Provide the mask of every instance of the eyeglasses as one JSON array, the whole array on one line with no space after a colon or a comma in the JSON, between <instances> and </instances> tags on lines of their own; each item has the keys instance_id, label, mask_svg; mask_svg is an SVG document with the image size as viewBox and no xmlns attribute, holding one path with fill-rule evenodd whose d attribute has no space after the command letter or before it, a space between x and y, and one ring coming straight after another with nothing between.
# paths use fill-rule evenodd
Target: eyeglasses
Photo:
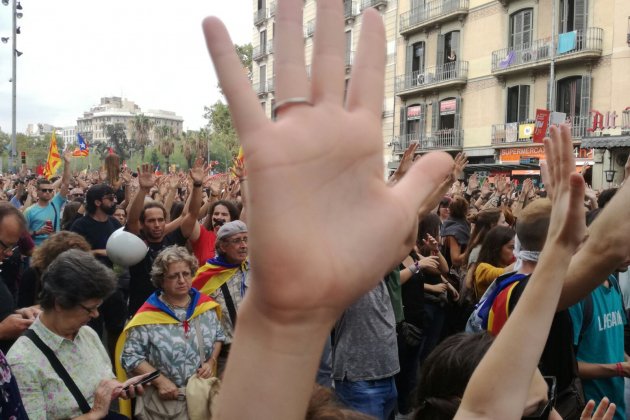
<instances>
[{"instance_id":1,"label":"eyeglasses","mask_svg":"<svg viewBox=\"0 0 630 420\"><path fill-rule=\"evenodd\" d=\"M236 245L241 244L239 243L247 244L248 242L248 237L241 237L243 238L226 239L226 242Z\"/></svg>"},{"instance_id":2,"label":"eyeglasses","mask_svg":"<svg viewBox=\"0 0 630 420\"><path fill-rule=\"evenodd\" d=\"M9 256L13 254L19 247L18 245L14 244L10 245L10 246L4 243L4 242L0 240L0 247L1 245L3 249L2 252L4 255Z\"/></svg>"},{"instance_id":3,"label":"eyeglasses","mask_svg":"<svg viewBox=\"0 0 630 420\"><path fill-rule=\"evenodd\" d=\"M88 314L93 314L94 312L97 316L98 314L98 312L101 306L101 304L98 305L90 308L91 307L87 307L80 303L79 302L78 306L85 310Z\"/></svg>"},{"instance_id":4,"label":"eyeglasses","mask_svg":"<svg viewBox=\"0 0 630 420\"><path fill-rule=\"evenodd\" d=\"M548 419L552 409L554 408L557 395L556 382L556 376L543 376L548 385L548 400L546 404L535 412L530 415L521 417L523 419Z\"/></svg>"},{"instance_id":5,"label":"eyeglasses","mask_svg":"<svg viewBox=\"0 0 630 420\"><path fill-rule=\"evenodd\" d=\"M166 279L171 281L176 280L181 276L184 280L190 279L192 275L192 273L188 271L182 271L184 272L180 272L171 274L165 276Z\"/></svg>"},{"instance_id":6,"label":"eyeglasses","mask_svg":"<svg viewBox=\"0 0 630 420\"><path fill-rule=\"evenodd\" d=\"M54 189L41 188L39 191L41 192L45 192L50 193L54 192Z\"/></svg>"}]
</instances>

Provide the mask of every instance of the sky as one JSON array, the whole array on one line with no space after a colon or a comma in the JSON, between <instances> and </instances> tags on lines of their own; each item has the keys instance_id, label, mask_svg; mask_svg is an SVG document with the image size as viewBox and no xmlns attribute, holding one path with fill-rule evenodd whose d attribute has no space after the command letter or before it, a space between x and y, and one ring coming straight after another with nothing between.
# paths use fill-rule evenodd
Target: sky
<instances>
[{"instance_id":1,"label":"sky","mask_svg":"<svg viewBox=\"0 0 630 420\"><path fill-rule=\"evenodd\" d=\"M226 25L234 43L240 44L252 42L252 0L198 0L176 1L154 0L21 0L23 18L16 20L22 34L17 35L17 50L24 54L17 59L17 131L24 132L29 123L45 123L60 127L76 125L77 118L100 102L100 97L121 96L135 102L142 110L161 109L175 112L184 118L184 129L197 129L205 125L202 108L222 98L217 87L217 79L207 51L201 29L201 21L205 16L214 15L220 17ZM11 127L11 40L6 44L0 43L0 129L10 134ZM0 37L11 36L11 2L8 7L0 4Z\"/></svg>"}]
</instances>

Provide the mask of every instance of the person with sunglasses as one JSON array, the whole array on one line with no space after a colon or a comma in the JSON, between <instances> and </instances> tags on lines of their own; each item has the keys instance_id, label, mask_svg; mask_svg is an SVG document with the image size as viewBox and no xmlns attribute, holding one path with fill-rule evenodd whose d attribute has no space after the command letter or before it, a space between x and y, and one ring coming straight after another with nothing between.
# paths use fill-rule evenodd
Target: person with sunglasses
<instances>
[{"instance_id":1,"label":"person with sunglasses","mask_svg":"<svg viewBox=\"0 0 630 420\"><path fill-rule=\"evenodd\" d=\"M39 246L51 233L61 231L61 224L62 208L66 202L69 189L70 173L70 165L71 151L66 151L63 155L64 165L63 174L59 186L59 192L55 194L55 184L44 178L40 178L37 182L37 202L26 209L24 212L27 222L27 227L35 243L35 246Z\"/></svg>"}]
</instances>

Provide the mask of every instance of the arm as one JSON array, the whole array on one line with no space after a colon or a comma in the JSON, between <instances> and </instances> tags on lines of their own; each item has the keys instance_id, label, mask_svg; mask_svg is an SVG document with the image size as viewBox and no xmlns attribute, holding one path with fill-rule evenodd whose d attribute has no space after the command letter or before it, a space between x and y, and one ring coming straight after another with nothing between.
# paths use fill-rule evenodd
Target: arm
<instances>
[{"instance_id":1,"label":"arm","mask_svg":"<svg viewBox=\"0 0 630 420\"><path fill-rule=\"evenodd\" d=\"M148 193L155 183L155 176L149 164L142 164L142 168L138 168L138 175L139 189L131 204L128 214L126 229L130 232L136 234L140 234L140 215L144 207L144 200L147 193Z\"/></svg>"},{"instance_id":2,"label":"arm","mask_svg":"<svg viewBox=\"0 0 630 420\"><path fill-rule=\"evenodd\" d=\"M169 187L166 196L164 204L167 213L169 216L177 191L177 178L173 175L169 175L168 178L163 182ZM175 185L173 185L173 180L175 180ZM184 208L184 213L186 210Z\"/></svg>"},{"instance_id":3,"label":"arm","mask_svg":"<svg viewBox=\"0 0 630 420\"><path fill-rule=\"evenodd\" d=\"M506 268L495 267L489 264L485 263L479 263L476 268L474 278L474 282L477 287L485 289L498 277L506 272Z\"/></svg>"},{"instance_id":4,"label":"arm","mask_svg":"<svg viewBox=\"0 0 630 420\"><path fill-rule=\"evenodd\" d=\"M461 252L461 248L454 236L447 236L446 239L450 252L451 264L455 267L460 267L464 262L464 258L465 254Z\"/></svg>"},{"instance_id":5,"label":"arm","mask_svg":"<svg viewBox=\"0 0 630 420\"><path fill-rule=\"evenodd\" d=\"M202 158L198 158L189 172L193 182L192 192L190 198L190 205L188 213L183 217L180 228L184 237L189 238L198 222L199 210L201 206L201 188L203 183L204 175L207 171L207 167L205 166Z\"/></svg>"},{"instance_id":6,"label":"arm","mask_svg":"<svg viewBox=\"0 0 630 420\"><path fill-rule=\"evenodd\" d=\"M569 262L573 253L583 238L583 230L575 227L584 221L583 200L584 181L575 171L570 130L563 125L561 138L556 127L550 129L554 141L544 140L548 161L554 166L553 175L556 191L552 201L552 211L546 243L537 266L514 311L482 360L475 370L466 388L456 419L493 419L520 418L523 414L529 387L538 365L554 315L564 279L567 278ZM496 372L511 372L499 384L496 380ZM513 354L519 355L517 364L514 359Z\"/></svg>"},{"instance_id":7,"label":"arm","mask_svg":"<svg viewBox=\"0 0 630 420\"><path fill-rule=\"evenodd\" d=\"M244 161L237 158L234 162L234 165L232 169L233 173L238 179L240 190L241 195L242 207L239 219L245 223L247 223L246 200L247 194L247 183L246 170L244 165Z\"/></svg>"}]
</instances>

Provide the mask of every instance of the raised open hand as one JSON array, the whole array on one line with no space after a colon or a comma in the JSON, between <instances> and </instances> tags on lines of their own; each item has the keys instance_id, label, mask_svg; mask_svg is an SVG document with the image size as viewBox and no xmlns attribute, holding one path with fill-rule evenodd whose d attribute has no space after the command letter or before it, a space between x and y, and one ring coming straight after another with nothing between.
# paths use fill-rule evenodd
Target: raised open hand
<instances>
[{"instance_id":1,"label":"raised open hand","mask_svg":"<svg viewBox=\"0 0 630 420\"><path fill-rule=\"evenodd\" d=\"M292 322L305 316L331 324L350 302L375 286L395 261L401 261L409 249L403 242L412 227L418 207L452 168L451 157L442 153L429 154L416 162L405 177L393 188L388 188L383 180L382 137L380 123L383 95L385 54L374 54L375 50L385 51L384 29L380 15L372 9L364 12L361 36L345 105L344 100L345 60L343 4L335 0L319 1L311 82L306 75L302 29L302 3L293 1L280 1L277 8L276 67L277 122L267 119L234 51L233 45L222 23L214 18L207 18L203 24L206 40L223 90L228 100L247 163L251 191L248 196L250 247L254 279L249 294L256 296L248 302L284 322ZM370 256L368 264L353 264L357 255ZM319 244L316 250L304 243L304 237ZM307 98L299 103L280 104L292 98ZM373 225L375 220L380 221L376 230L364 228ZM372 241L376 234L380 241Z\"/></svg>"},{"instance_id":2,"label":"raised open hand","mask_svg":"<svg viewBox=\"0 0 630 420\"><path fill-rule=\"evenodd\" d=\"M468 161L466 153L462 152L461 152L456 155L456 156L454 160L453 175L454 178L457 179L461 178L462 175L465 167L467 165Z\"/></svg>"},{"instance_id":3,"label":"raised open hand","mask_svg":"<svg viewBox=\"0 0 630 420\"><path fill-rule=\"evenodd\" d=\"M156 177L151 164L144 163L138 169L138 177L137 177L140 188L150 189L155 186L156 181Z\"/></svg>"},{"instance_id":4,"label":"raised open hand","mask_svg":"<svg viewBox=\"0 0 630 420\"><path fill-rule=\"evenodd\" d=\"M233 166L230 170L232 174L236 177L240 179L246 176L246 171L243 160L236 158L235 158L233 162Z\"/></svg>"},{"instance_id":5,"label":"raised open hand","mask_svg":"<svg viewBox=\"0 0 630 420\"><path fill-rule=\"evenodd\" d=\"M471 194L474 190L478 189L480 185L478 175L477 173L473 173L470 177L468 181L467 190L468 194Z\"/></svg>"},{"instance_id":6,"label":"raised open hand","mask_svg":"<svg viewBox=\"0 0 630 420\"><path fill-rule=\"evenodd\" d=\"M401 159L398 167L392 175L389 181L392 186L398 181L408 172L412 165L414 161L415 156L415 152L419 144L413 141L405 151Z\"/></svg>"},{"instance_id":7,"label":"raised open hand","mask_svg":"<svg viewBox=\"0 0 630 420\"><path fill-rule=\"evenodd\" d=\"M190 176L194 184L195 183L203 183L204 178L208 172L209 166L204 164L204 159L199 157L198 157L193 164L193 166L190 170Z\"/></svg>"}]
</instances>

